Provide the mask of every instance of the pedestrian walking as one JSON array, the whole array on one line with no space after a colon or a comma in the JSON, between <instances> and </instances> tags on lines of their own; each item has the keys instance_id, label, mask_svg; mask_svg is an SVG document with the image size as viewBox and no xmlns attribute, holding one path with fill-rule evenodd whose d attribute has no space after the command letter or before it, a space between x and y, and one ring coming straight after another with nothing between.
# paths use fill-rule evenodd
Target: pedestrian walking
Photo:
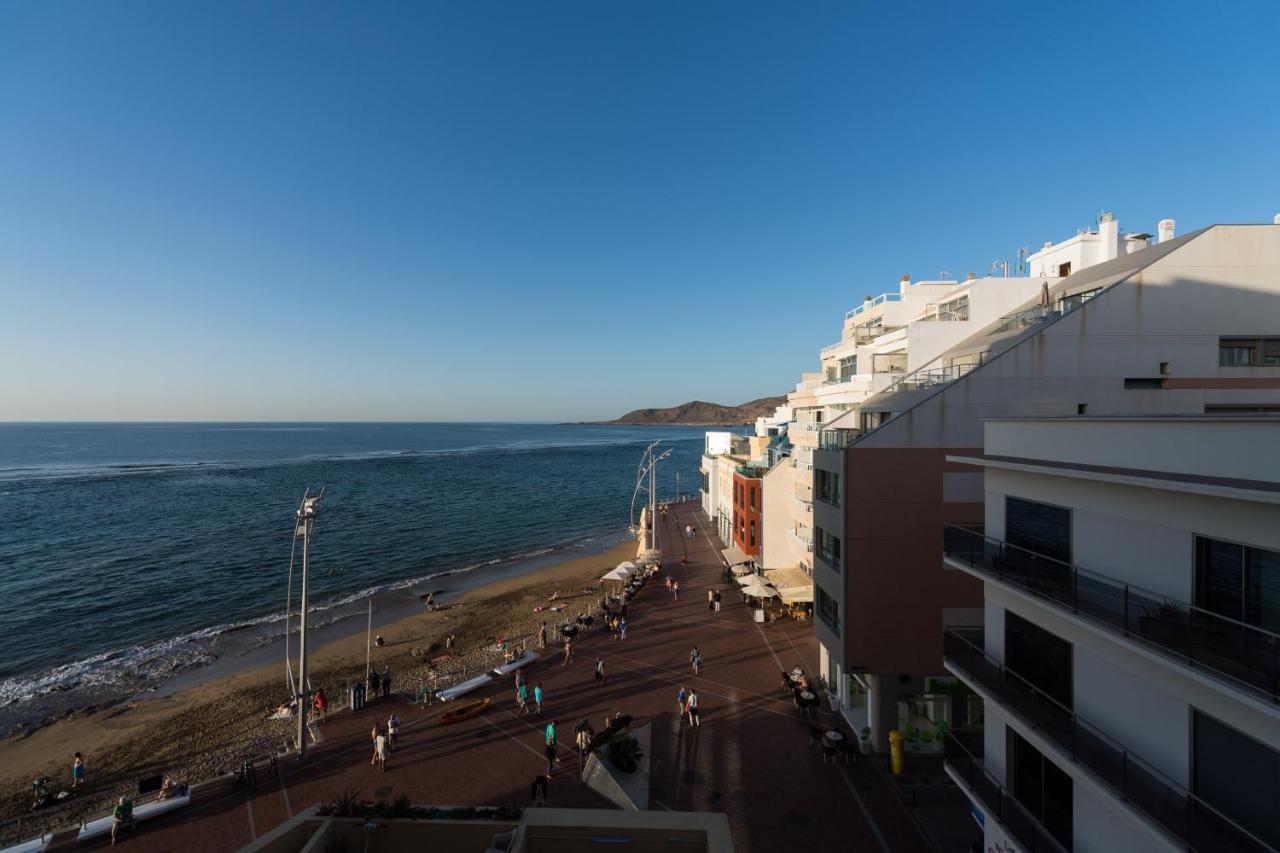
<instances>
[{"instance_id":1,"label":"pedestrian walking","mask_svg":"<svg viewBox=\"0 0 1280 853\"><path fill-rule=\"evenodd\" d=\"M696 727L700 726L699 700L695 690L691 689L687 697L686 706L690 724Z\"/></svg>"},{"instance_id":2,"label":"pedestrian walking","mask_svg":"<svg viewBox=\"0 0 1280 853\"><path fill-rule=\"evenodd\" d=\"M528 700L528 689L526 683L522 683L517 686L517 701L519 709L518 717L529 713Z\"/></svg>"},{"instance_id":3,"label":"pedestrian walking","mask_svg":"<svg viewBox=\"0 0 1280 853\"><path fill-rule=\"evenodd\" d=\"M693 529L691 525L686 525L685 532L686 538L691 539L693 538Z\"/></svg>"},{"instance_id":4,"label":"pedestrian walking","mask_svg":"<svg viewBox=\"0 0 1280 853\"><path fill-rule=\"evenodd\" d=\"M543 701L543 690L540 682L534 686L534 701L536 708L534 715L540 715L542 711Z\"/></svg>"},{"instance_id":5,"label":"pedestrian walking","mask_svg":"<svg viewBox=\"0 0 1280 853\"><path fill-rule=\"evenodd\" d=\"M86 769L84 759L82 753L77 751L74 755L72 770L72 788L78 787L84 781Z\"/></svg>"},{"instance_id":6,"label":"pedestrian walking","mask_svg":"<svg viewBox=\"0 0 1280 853\"><path fill-rule=\"evenodd\" d=\"M548 801L548 781L550 777L549 775L539 775L535 777L531 785L531 798L533 806L545 806Z\"/></svg>"},{"instance_id":7,"label":"pedestrian walking","mask_svg":"<svg viewBox=\"0 0 1280 853\"><path fill-rule=\"evenodd\" d=\"M391 691L392 673L389 665L386 665L382 674L382 681L381 685L383 698L389 698Z\"/></svg>"},{"instance_id":8,"label":"pedestrian walking","mask_svg":"<svg viewBox=\"0 0 1280 853\"><path fill-rule=\"evenodd\" d=\"M714 591L713 598L713 609L716 613L720 612L722 598L721 593L718 589Z\"/></svg>"},{"instance_id":9,"label":"pedestrian walking","mask_svg":"<svg viewBox=\"0 0 1280 853\"><path fill-rule=\"evenodd\" d=\"M381 734L381 727L379 723L374 722L371 732L371 739L373 750L371 758L371 765L375 765L378 760L378 741Z\"/></svg>"},{"instance_id":10,"label":"pedestrian walking","mask_svg":"<svg viewBox=\"0 0 1280 853\"><path fill-rule=\"evenodd\" d=\"M702 658L699 648L695 645L691 651L690 656L691 667L695 675L699 674Z\"/></svg>"},{"instance_id":11,"label":"pedestrian walking","mask_svg":"<svg viewBox=\"0 0 1280 853\"><path fill-rule=\"evenodd\" d=\"M672 580L672 590L673 598L678 600L678 596L679 584L678 580Z\"/></svg>"},{"instance_id":12,"label":"pedestrian walking","mask_svg":"<svg viewBox=\"0 0 1280 853\"><path fill-rule=\"evenodd\" d=\"M545 730L545 749L547 760L547 776L549 777L553 774L555 765L559 764L560 760L558 756L556 730L556 720L549 722Z\"/></svg>"},{"instance_id":13,"label":"pedestrian walking","mask_svg":"<svg viewBox=\"0 0 1280 853\"><path fill-rule=\"evenodd\" d=\"M688 695L688 691L684 685L681 685L677 695L677 700L678 716L682 719L686 711L686 703Z\"/></svg>"},{"instance_id":14,"label":"pedestrian walking","mask_svg":"<svg viewBox=\"0 0 1280 853\"><path fill-rule=\"evenodd\" d=\"M398 745L398 732L400 725L400 720L397 715L393 712L388 720L387 726L388 738L387 745L390 751L395 751Z\"/></svg>"},{"instance_id":15,"label":"pedestrian walking","mask_svg":"<svg viewBox=\"0 0 1280 853\"><path fill-rule=\"evenodd\" d=\"M379 731L375 739L375 759L380 772L386 772L386 759L388 748L388 742L387 735Z\"/></svg>"},{"instance_id":16,"label":"pedestrian walking","mask_svg":"<svg viewBox=\"0 0 1280 853\"><path fill-rule=\"evenodd\" d=\"M547 644L548 631L546 621L542 622L539 634L541 648L545 648Z\"/></svg>"},{"instance_id":17,"label":"pedestrian walking","mask_svg":"<svg viewBox=\"0 0 1280 853\"><path fill-rule=\"evenodd\" d=\"M687 554L683 554L681 558L681 565L682 569L687 568L688 564L688 559Z\"/></svg>"},{"instance_id":18,"label":"pedestrian walking","mask_svg":"<svg viewBox=\"0 0 1280 853\"><path fill-rule=\"evenodd\" d=\"M112 815L111 838L111 846L115 845L118 832L121 827L128 827L135 830L132 801L125 796L121 796L113 810Z\"/></svg>"},{"instance_id":19,"label":"pedestrian walking","mask_svg":"<svg viewBox=\"0 0 1280 853\"><path fill-rule=\"evenodd\" d=\"M594 732L590 726L589 722L584 718L577 727L575 739L575 743L577 748L580 766L580 773L585 767L585 760L589 751L590 744L594 736Z\"/></svg>"},{"instance_id":20,"label":"pedestrian walking","mask_svg":"<svg viewBox=\"0 0 1280 853\"><path fill-rule=\"evenodd\" d=\"M711 611L714 607L714 592L712 589L708 588L707 592L708 608Z\"/></svg>"},{"instance_id":21,"label":"pedestrian walking","mask_svg":"<svg viewBox=\"0 0 1280 853\"><path fill-rule=\"evenodd\" d=\"M625 640L626 633L628 624L625 618L620 620L619 627L619 640Z\"/></svg>"},{"instance_id":22,"label":"pedestrian walking","mask_svg":"<svg viewBox=\"0 0 1280 853\"><path fill-rule=\"evenodd\" d=\"M564 644L564 660L561 666L565 666L572 661L572 642L567 637Z\"/></svg>"},{"instance_id":23,"label":"pedestrian walking","mask_svg":"<svg viewBox=\"0 0 1280 853\"><path fill-rule=\"evenodd\" d=\"M604 669L604 665L602 657L597 657L595 660L595 670L594 677L599 686L604 686L607 682Z\"/></svg>"}]
</instances>

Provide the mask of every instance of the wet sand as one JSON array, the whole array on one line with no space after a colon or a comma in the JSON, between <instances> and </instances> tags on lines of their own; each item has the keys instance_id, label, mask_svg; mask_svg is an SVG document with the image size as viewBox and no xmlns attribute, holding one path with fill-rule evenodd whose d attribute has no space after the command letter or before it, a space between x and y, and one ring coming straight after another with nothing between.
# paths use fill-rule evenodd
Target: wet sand
<instances>
[{"instance_id":1,"label":"wet sand","mask_svg":"<svg viewBox=\"0 0 1280 853\"><path fill-rule=\"evenodd\" d=\"M290 698L282 647L277 646L273 662L263 663L255 656L244 656L221 664L234 670L211 678L207 672L194 683L108 709L84 711L0 743L0 820L26 813L32 778L47 775L51 791L69 789L73 752L85 754L87 780L54 822L65 826L82 813L102 808L122 793L136 793L137 779L163 772L189 784L233 770L245 756L261 756L290 742L297 723L292 720L267 720L272 710ZM629 540L609 550L543 567L529 574L504 578L458 595L442 610L427 612L425 608L374 629L387 643L372 650L372 662L379 670L390 665L395 692L410 692L428 671L428 659L451 654L434 667L441 681L479 672L501 661L500 653L490 650L494 639L525 640L536 645L538 629L544 620L551 628L595 607L597 578L620 561L633 558L637 543ZM312 688L323 688L336 708L348 684L364 675L366 646L362 620L352 620L340 637L337 632L309 655ZM568 608L562 613L534 613L534 607L547 606L553 591ZM456 634L454 649L445 651L445 637Z\"/></svg>"}]
</instances>

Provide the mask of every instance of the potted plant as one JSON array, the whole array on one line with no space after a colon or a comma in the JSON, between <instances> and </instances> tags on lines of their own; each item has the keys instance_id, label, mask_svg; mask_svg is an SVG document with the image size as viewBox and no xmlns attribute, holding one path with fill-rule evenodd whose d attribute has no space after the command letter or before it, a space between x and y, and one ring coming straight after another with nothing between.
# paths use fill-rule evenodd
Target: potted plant
<instances>
[{"instance_id":1,"label":"potted plant","mask_svg":"<svg viewBox=\"0 0 1280 853\"><path fill-rule=\"evenodd\" d=\"M860 752L865 755L870 754L871 750L871 730L869 726L864 726L858 733L858 739Z\"/></svg>"},{"instance_id":2,"label":"potted plant","mask_svg":"<svg viewBox=\"0 0 1280 853\"><path fill-rule=\"evenodd\" d=\"M608 747L608 757L610 762L621 771L629 774L637 771L639 759L643 757L643 753L636 738L632 737L622 737L611 740Z\"/></svg>"}]
</instances>

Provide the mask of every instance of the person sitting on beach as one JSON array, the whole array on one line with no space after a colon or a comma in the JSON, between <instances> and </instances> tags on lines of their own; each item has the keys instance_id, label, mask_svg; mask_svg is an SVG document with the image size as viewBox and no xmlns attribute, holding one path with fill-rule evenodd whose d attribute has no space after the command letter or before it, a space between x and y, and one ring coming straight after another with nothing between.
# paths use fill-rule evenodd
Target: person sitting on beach
<instances>
[{"instance_id":1,"label":"person sitting on beach","mask_svg":"<svg viewBox=\"0 0 1280 853\"><path fill-rule=\"evenodd\" d=\"M375 638L375 645L378 647L382 647L385 645L385 641L382 635L378 634Z\"/></svg>"},{"instance_id":2,"label":"person sitting on beach","mask_svg":"<svg viewBox=\"0 0 1280 853\"><path fill-rule=\"evenodd\" d=\"M171 776L165 775L162 781L161 787L158 794L158 800L166 800L177 793L178 785Z\"/></svg>"},{"instance_id":3,"label":"person sitting on beach","mask_svg":"<svg viewBox=\"0 0 1280 853\"><path fill-rule=\"evenodd\" d=\"M112 816L111 839L111 845L115 846L118 831L123 825L134 830L133 810L132 803L126 796L121 796L113 810Z\"/></svg>"}]
</instances>

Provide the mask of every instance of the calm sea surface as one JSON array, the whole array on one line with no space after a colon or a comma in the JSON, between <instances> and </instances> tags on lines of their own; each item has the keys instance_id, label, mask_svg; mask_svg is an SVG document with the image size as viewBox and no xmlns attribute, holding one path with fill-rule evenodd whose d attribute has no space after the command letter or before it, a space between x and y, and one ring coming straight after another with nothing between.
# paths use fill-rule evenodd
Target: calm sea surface
<instances>
[{"instance_id":1,"label":"calm sea surface","mask_svg":"<svg viewBox=\"0 0 1280 853\"><path fill-rule=\"evenodd\" d=\"M485 576L485 567L539 555L611 546L626 530L638 462L645 443L659 438L675 452L660 471L659 494L674 494L677 469L683 492L696 492L703 430L695 428L474 424L200 424L0 425L0 710L59 693L114 694L124 685L139 687L215 657L228 627L271 624L284 609L294 510L305 486L327 488L313 546L313 603L331 609L383 588L416 586L449 572Z\"/></svg>"}]
</instances>

